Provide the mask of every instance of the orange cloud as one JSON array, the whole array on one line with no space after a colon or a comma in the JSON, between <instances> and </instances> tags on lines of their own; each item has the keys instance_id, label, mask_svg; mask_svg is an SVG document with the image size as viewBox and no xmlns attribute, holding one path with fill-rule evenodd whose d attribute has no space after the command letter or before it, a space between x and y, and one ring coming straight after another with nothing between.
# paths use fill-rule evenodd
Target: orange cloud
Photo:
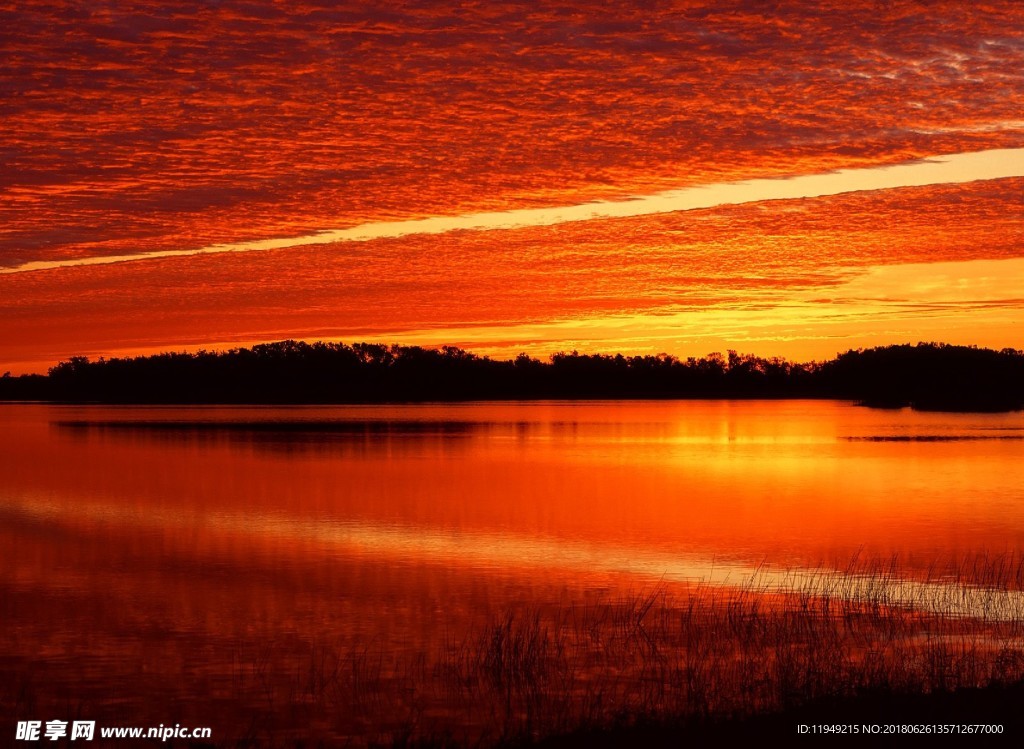
<instances>
[{"instance_id":1,"label":"orange cloud","mask_svg":"<svg viewBox=\"0 0 1024 749\"><path fill-rule=\"evenodd\" d=\"M605 6L513 2L407 3L393 10L374 4L305 0L287 5L235 0L167 4L139 0L83 11L73 2L0 7L0 92L0 266L206 247L214 244L270 240L369 223L630 198L695 185L897 163L920 157L1024 146L1019 104L1024 86L1024 15L1018 2L961 3L785 2L771 6L740 0ZM0 280L0 362L33 368L71 354L303 335L347 335L525 325L650 313L671 304L687 309L766 304L764 296L843 283L870 265L1020 256L1020 183L1011 180L979 186L732 209L467 236L383 240L352 248L165 260L144 269L87 269Z\"/></svg>"}]
</instances>

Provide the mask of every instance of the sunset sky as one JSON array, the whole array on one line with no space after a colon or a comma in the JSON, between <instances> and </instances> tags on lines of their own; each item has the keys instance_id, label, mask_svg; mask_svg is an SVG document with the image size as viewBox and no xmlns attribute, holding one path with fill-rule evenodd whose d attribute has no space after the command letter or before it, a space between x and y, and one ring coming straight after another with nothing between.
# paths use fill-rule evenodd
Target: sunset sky
<instances>
[{"instance_id":1,"label":"sunset sky","mask_svg":"<svg viewBox=\"0 0 1024 749\"><path fill-rule=\"evenodd\" d=\"M861 346L925 340L1024 349L1024 6L1017 0L972 3L853 0L588 3L487 1L383 3L235 0L192 2L27 0L0 7L0 372L43 372L62 358L223 347L290 338L459 346L499 357L570 350L699 355L727 349L806 360Z\"/></svg>"}]
</instances>

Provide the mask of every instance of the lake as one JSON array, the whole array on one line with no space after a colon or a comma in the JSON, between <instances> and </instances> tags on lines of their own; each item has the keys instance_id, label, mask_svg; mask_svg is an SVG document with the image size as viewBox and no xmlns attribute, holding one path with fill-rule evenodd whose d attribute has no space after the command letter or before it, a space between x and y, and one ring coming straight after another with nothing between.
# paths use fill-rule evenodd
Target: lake
<instances>
[{"instance_id":1,"label":"lake","mask_svg":"<svg viewBox=\"0 0 1024 749\"><path fill-rule=\"evenodd\" d=\"M1018 587L1024 535L1024 414L926 413L869 409L834 401L641 401L493 403L307 407L135 407L0 405L0 592L2 704L6 720L85 718L116 725L211 725L215 740L316 737L362 743L420 731L509 735L531 714L541 659L565 657L560 631L578 645L582 616L593 639L586 664L571 668L572 685L547 688L573 699L607 673L612 623L635 618L634 640L652 642L645 604L668 621L687 596L744 589L754 579L765 600L785 599L788 579L860 580L864 570L884 570L926 610L935 590L989 589L994 564ZM543 649L517 663L517 679L491 656L530 653L530 632L542 634ZM634 645L615 672L623 675L641 650ZM856 583L841 595L861 606ZM956 617L975 617L970 601ZM559 703L566 717L578 708Z\"/></svg>"}]
</instances>

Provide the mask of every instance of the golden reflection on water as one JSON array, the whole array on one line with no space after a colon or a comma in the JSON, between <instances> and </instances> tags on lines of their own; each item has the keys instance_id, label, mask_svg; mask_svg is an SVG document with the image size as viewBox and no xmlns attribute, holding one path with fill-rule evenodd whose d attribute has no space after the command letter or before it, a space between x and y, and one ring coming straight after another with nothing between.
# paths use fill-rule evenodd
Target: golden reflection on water
<instances>
[{"instance_id":1,"label":"golden reflection on water","mask_svg":"<svg viewBox=\"0 0 1024 749\"><path fill-rule=\"evenodd\" d=\"M205 536L204 521L209 515L237 515L246 522L245 542L262 547L277 543L263 519L398 526L411 530L472 531L711 555L755 562L809 563L843 556L863 547L879 553L941 554L980 548L1006 550L1020 546L1023 510L1012 466L1024 451L1022 417L879 412L830 402L724 402L491 405L274 409L36 409L38 420L8 428L5 450L11 461L3 482L9 509L43 496L67 511L58 513L61 527L76 527L99 520L81 509L94 503L115 508L120 516L151 516L157 511ZM180 546L177 534L165 542Z\"/></svg>"}]
</instances>

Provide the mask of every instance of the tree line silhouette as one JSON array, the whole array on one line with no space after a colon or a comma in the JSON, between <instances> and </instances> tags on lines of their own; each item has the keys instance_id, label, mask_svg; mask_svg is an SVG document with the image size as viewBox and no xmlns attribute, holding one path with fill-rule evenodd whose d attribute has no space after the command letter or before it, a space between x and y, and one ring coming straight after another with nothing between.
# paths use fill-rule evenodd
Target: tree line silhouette
<instances>
[{"instance_id":1,"label":"tree line silhouette","mask_svg":"<svg viewBox=\"0 0 1024 749\"><path fill-rule=\"evenodd\" d=\"M0 377L0 399L126 403L345 403L530 399L687 398L848 398L871 406L948 410L1002 411L1024 408L1024 352L1012 349L995 350L930 343L851 350L825 362L798 363L731 352L683 359L666 354L638 356L557 352L546 363L522 354L512 360L495 360L446 345L438 349L365 343L347 344L287 340L218 352L164 353L148 356L91 360L77 355L52 367L48 374Z\"/></svg>"}]
</instances>

